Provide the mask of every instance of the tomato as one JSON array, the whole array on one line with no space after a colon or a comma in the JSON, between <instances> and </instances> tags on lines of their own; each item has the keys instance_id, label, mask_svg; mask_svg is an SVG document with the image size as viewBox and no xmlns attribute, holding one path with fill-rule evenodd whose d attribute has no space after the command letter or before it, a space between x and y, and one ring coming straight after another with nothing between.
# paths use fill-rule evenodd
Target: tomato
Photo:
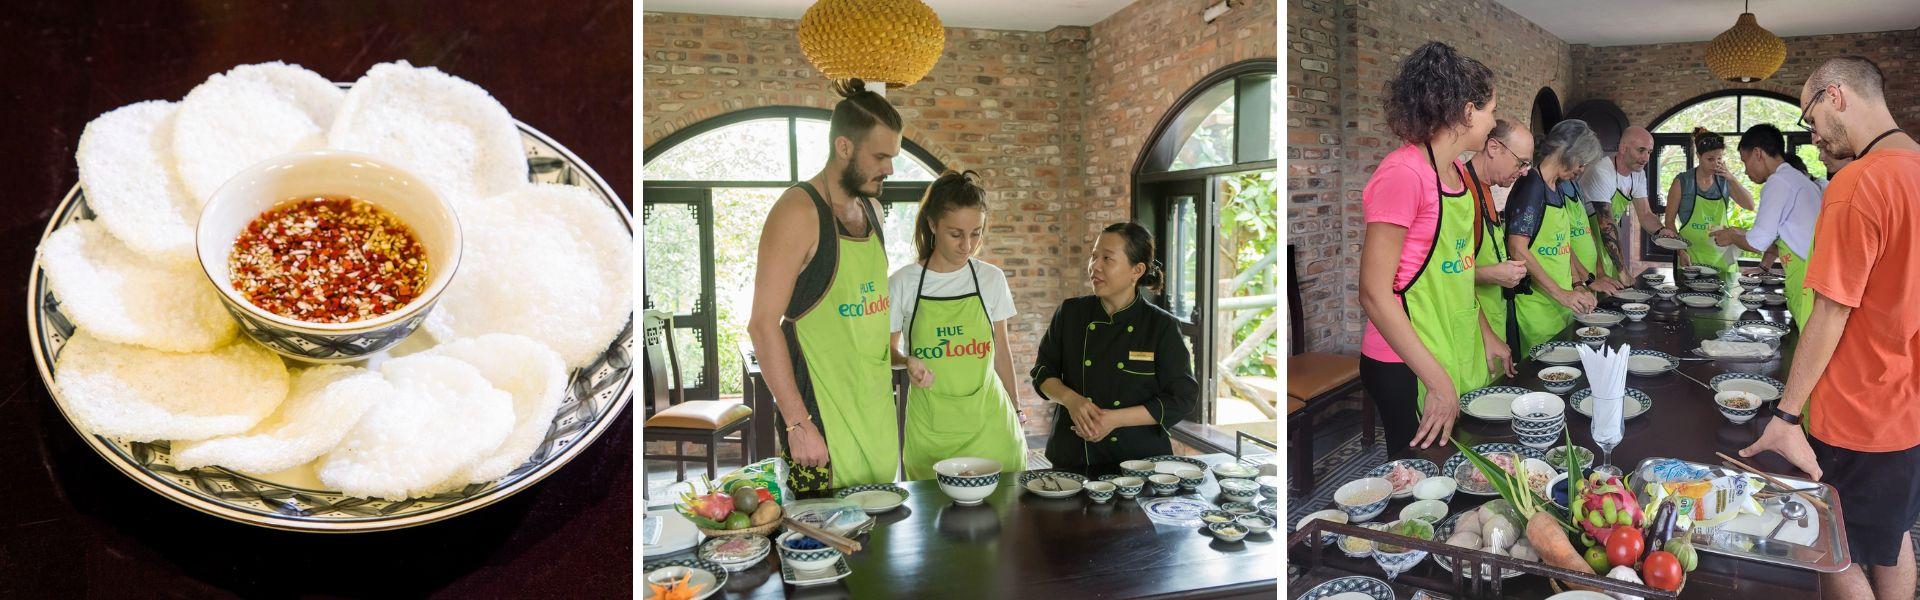
<instances>
[{"instance_id":1,"label":"tomato","mask_svg":"<svg viewBox=\"0 0 1920 600\"><path fill-rule=\"evenodd\" d=\"M1607 556L1611 565L1616 566L1633 566L1644 552L1645 548L1643 535L1636 529L1624 526L1615 529L1607 538L1606 546Z\"/></svg>"},{"instance_id":2,"label":"tomato","mask_svg":"<svg viewBox=\"0 0 1920 600\"><path fill-rule=\"evenodd\" d=\"M1672 554L1665 551L1653 551L1645 560L1641 570L1642 576L1647 585L1655 588L1672 591L1680 587L1684 577L1683 570L1677 558Z\"/></svg>"}]
</instances>

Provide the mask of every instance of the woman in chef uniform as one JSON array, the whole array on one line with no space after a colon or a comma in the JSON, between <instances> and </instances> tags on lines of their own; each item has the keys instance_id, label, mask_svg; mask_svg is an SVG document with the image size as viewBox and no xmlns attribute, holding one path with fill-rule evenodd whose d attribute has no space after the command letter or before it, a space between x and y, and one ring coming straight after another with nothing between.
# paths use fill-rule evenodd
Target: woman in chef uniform
<instances>
[{"instance_id":1,"label":"woman in chef uniform","mask_svg":"<svg viewBox=\"0 0 1920 600\"><path fill-rule=\"evenodd\" d=\"M1007 347L1008 321L1016 312L1006 277L1001 269L972 257L981 248L986 224L986 194L973 173L947 171L929 187L921 202L913 233L919 260L896 271L889 278L890 297L895 300L892 322L893 364L906 366L910 381L903 447L904 466L907 480L933 479L932 464L951 457L982 457L1001 462L1004 471L1025 470L1026 447L1013 388L1013 363Z\"/></svg>"},{"instance_id":2,"label":"woman in chef uniform","mask_svg":"<svg viewBox=\"0 0 1920 600\"><path fill-rule=\"evenodd\" d=\"M1031 375L1037 390L1054 404L1052 433L1046 447L1046 457L1057 467L1094 474L1115 472L1119 462L1173 453L1168 428L1197 414L1199 387L1178 318L1138 297L1140 286L1159 292L1163 274L1154 256L1153 236L1136 222L1110 224L1096 239L1086 272L1095 294L1065 300L1054 315L1042 339Z\"/></svg>"}]
</instances>

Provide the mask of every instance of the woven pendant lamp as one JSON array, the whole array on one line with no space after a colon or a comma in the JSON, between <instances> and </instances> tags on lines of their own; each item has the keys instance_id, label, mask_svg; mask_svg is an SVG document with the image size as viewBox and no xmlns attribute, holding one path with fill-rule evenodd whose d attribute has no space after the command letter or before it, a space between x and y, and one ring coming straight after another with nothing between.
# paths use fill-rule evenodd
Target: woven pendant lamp
<instances>
[{"instance_id":1,"label":"woven pendant lamp","mask_svg":"<svg viewBox=\"0 0 1920 600\"><path fill-rule=\"evenodd\" d=\"M1742 12L1734 26L1713 38L1707 45L1706 62L1716 77L1732 82L1749 83L1767 79L1783 64L1787 48L1780 38L1758 24L1755 15L1750 12Z\"/></svg>"},{"instance_id":2,"label":"woven pendant lamp","mask_svg":"<svg viewBox=\"0 0 1920 600\"><path fill-rule=\"evenodd\" d=\"M798 36L802 50L812 64L830 79L861 78L876 88L881 82L888 88L906 87L922 79L938 61L944 48L945 31L936 13L921 0L820 0L810 7L799 23Z\"/></svg>"}]
</instances>

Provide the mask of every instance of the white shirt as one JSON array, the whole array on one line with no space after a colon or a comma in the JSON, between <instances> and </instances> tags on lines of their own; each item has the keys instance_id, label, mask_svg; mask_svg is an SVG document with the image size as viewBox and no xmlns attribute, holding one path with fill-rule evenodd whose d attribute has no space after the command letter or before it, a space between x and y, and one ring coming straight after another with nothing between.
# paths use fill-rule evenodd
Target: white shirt
<instances>
[{"instance_id":1,"label":"white shirt","mask_svg":"<svg viewBox=\"0 0 1920 600\"><path fill-rule=\"evenodd\" d=\"M1589 204L1590 210L1610 206L1616 190L1624 192L1629 199L1647 198L1647 182L1644 170L1637 170L1625 175L1620 175L1614 167L1613 159L1609 158L1588 168L1579 181L1579 188L1584 200Z\"/></svg>"},{"instance_id":2,"label":"white shirt","mask_svg":"<svg viewBox=\"0 0 1920 600\"><path fill-rule=\"evenodd\" d=\"M930 298L951 297L972 294L975 290L973 275L966 266L949 273L929 272L916 262L900 268L889 277L891 332L900 332L905 329L915 307L916 289L921 287L921 274L925 271L925 281L920 293ZM990 323L1001 321L1016 315L1016 311L1006 276L1000 268L980 260L969 258L978 276L979 291L986 307Z\"/></svg>"},{"instance_id":3,"label":"white shirt","mask_svg":"<svg viewBox=\"0 0 1920 600\"><path fill-rule=\"evenodd\" d=\"M1783 162L1762 186L1757 214L1752 228L1746 235L1747 244L1763 251L1777 239L1784 239L1791 250L1803 258L1808 256L1820 209L1822 190L1807 175Z\"/></svg>"}]
</instances>

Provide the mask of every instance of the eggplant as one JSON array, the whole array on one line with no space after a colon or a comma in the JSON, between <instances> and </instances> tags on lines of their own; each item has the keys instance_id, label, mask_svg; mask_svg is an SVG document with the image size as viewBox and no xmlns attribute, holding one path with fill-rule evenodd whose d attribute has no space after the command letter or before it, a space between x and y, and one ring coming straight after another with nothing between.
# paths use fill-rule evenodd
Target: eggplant
<instances>
[{"instance_id":1,"label":"eggplant","mask_svg":"<svg viewBox=\"0 0 1920 600\"><path fill-rule=\"evenodd\" d=\"M1674 503L1670 501L1661 503L1650 522L1645 537L1647 550L1643 553L1642 560L1653 551L1662 549L1666 544L1673 537L1677 518L1677 511Z\"/></svg>"}]
</instances>

